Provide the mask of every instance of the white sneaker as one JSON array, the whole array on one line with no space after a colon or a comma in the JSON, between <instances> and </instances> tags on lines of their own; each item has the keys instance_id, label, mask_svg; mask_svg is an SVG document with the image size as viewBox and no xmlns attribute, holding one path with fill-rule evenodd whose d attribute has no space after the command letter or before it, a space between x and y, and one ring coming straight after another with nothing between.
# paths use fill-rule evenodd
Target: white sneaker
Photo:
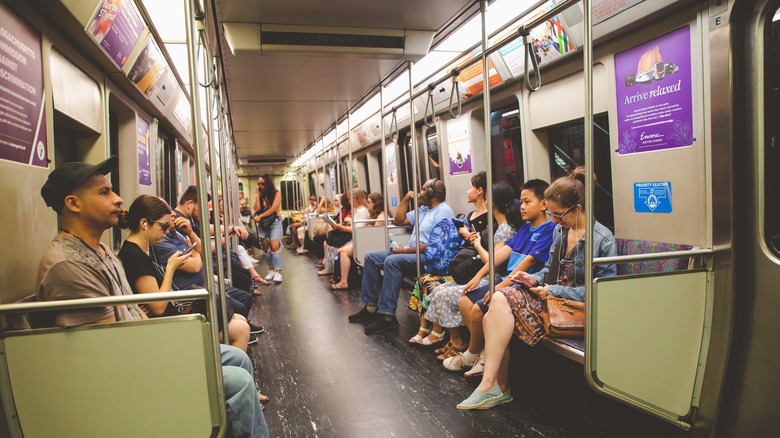
<instances>
[{"instance_id":1,"label":"white sneaker","mask_svg":"<svg viewBox=\"0 0 780 438\"><path fill-rule=\"evenodd\" d=\"M475 362L472 368L468 371L464 373L464 378L475 378L480 377L483 375L485 359L484 356L480 355L479 359Z\"/></svg>"},{"instance_id":2,"label":"white sneaker","mask_svg":"<svg viewBox=\"0 0 780 438\"><path fill-rule=\"evenodd\" d=\"M268 281L273 281L275 276L275 272L271 270L271 272L270 270L266 276L265 275L265 280Z\"/></svg>"},{"instance_id":3,"label":"white sneaker","mask_svg":"<svg viewBox=\"0 0 780 438\"><path fill-rule=\"evenodd\" d=\"M453 371L461 371L468 367L472 367L475 363L467 363L464 357L464 353L458 353L457 355L446 359L443 362L443 366L447 369Z\"/></svg>"},{"instance_id":4,"label":"white sneaker","mask_svg":"<svg viewBox=\"0 0 780 438\"><path fill-rule=\"evenodd\" d=\"M273 281L279 283L283 282L282 281L282 276L281 272L275 272L273 276Z\"/></svg>"}]
</instances>

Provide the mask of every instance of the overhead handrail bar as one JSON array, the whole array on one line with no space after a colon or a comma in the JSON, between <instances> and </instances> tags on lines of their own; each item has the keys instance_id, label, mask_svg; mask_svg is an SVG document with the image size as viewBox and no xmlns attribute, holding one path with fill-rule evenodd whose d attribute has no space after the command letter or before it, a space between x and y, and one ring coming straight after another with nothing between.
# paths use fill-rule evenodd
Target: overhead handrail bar
<instances>
[{"instance_id":1,"label":"overhead handrail bar","mask_svg":"<svg viewBox=\"0 0 780 438\"><path fill-rule=\"evenodd\" d=\"M593 266L612 264L658 260L674 259L679 258L690 258L712 256L713 250L709 248L703 248L701 249L696 249L676 251L672 251L653 253L638 254L593 258Z\"/></svg>"},{"instance_id":2,"label":"overhead handrail bar","mask_svg":"<svg viewBox=\"0 0 780 438\"><path fill-rule=\"evenodd\" d=\"M529 22L518 28L518 32L523 29L530 34L530 30L545 22L551 17L576 4L582 0L565 0L543 15ZM435 86L440 85L455 74L457 74L469 67L481 61L481 57L475 57L454 68L444 76L431 83ZM511 35L506 38L494 44L485 51L487 56L497 51L513 41L515 37ZM412 95L410 99L415 99L427 92L427 88ZM479 46L479 43L468 50L463 52L463 54L469 53ZM405 99L399 103L399 106L409 102ZM382 116L389 115L390 111L382 114ZM530 12L520 17L520 19L530 14Z\"/></svg>"},{"instance_id":3,"label":"overhead handrail bar","mask_svg":"<svg viewBox=\"0 0 780 438\"><path fill-rule=\"evenodd\" d=\"M428 90L428 94L426 102L425 109L424 122L426 126L430 128L434 127L434 121L435 113L433 97L433 92L435 88L434 84L429 84L427 88ZM429 120L429 107L430 109L430 123Z\"/></svg>"},{"instance_id":4,"label":"overhead handrail bar","mask_svg":"<svg viewBox=\"0 0 780 438\"><path fill-rule=\"evenodd\" d=\"M459 117L462 113L462 98L461 94L459 90L459 80L460 68L453 68L450 74L452 78L452 86L450 91L449 104L449 112L452 117L455 118ZM457 101L457 115L453 110L453 97L455 94Z\"/></svg>"},{"instance_id":5,"label":"overhead handrail bar","mask_svg":"<svg viewBox=\"0 0 780 438\"><path fill-rule=\"evenodd\" d=\"M147 303L180 300L207 300L209 296L208 290L200 289L187 290L164 292L102 297L73 299L67 300L14 303L0 305L0 315L33 312L68 310L80 308L85 308Z\"/></svg>"}]
</instances>

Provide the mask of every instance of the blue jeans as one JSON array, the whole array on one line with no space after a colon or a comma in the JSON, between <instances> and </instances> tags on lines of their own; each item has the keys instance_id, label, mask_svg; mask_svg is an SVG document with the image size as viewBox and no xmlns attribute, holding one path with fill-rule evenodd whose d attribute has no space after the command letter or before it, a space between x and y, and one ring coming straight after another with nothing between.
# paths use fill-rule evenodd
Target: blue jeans
<instances>
[{"instance_id":1,"label":"blue jeans","mask_svg":"<svg viewBox=\"0 0 780 438\"><path fill-rule=\"evenodd\" d=\"M257 390L254 381L252 364L248 356L240 349L226 345L220 345L226 413L227 417L227 437L252 437L265 438L269 436L268 430L258 398Z\"/></svg>"},{"instance_id":2,"label":"blue jeans","mask_svg":"<svg viewBox=\"0 0 780 438\"><path fill-rule=\"evenodd\" d=\"M414 275L416 270L416 254L393 254L388 250L369 251L365 256L361 292L361 303L365 305L377 306L379 314L394 316L396 312L398 298L401 284L404 274ZM425 260L424 254L421 254L421 263ZM384 279L380 272L384 270Z\"/></svg>"},{"instance_id":3,"label":"blue jeans","mask_svg":"<svg viewBox=\"0 0 780 438\"><path fill-rule=\"evenodd\" d=\"M268 236L269 241L275 240L280 242L280 248L278 252L273 252L269 249L266 253L267 262L269 270L274 269L281 270L282 268L281 241L283 232L281 220L277 218L270 227L268 231L258 229L258 235L261 239Z\"/></svg>"},{"instance_id":4,"label":"blue jeans","mask_svg":"<svg viewBox=\"0 0 780 438\"><path fill-rule=\"evenodd\" d=\"M253 302L253 297L251 293L231 286L225 286L225 292L231 300L231 303L235 312L248 318L249 312Z\"/></svg>"}]
</instances>

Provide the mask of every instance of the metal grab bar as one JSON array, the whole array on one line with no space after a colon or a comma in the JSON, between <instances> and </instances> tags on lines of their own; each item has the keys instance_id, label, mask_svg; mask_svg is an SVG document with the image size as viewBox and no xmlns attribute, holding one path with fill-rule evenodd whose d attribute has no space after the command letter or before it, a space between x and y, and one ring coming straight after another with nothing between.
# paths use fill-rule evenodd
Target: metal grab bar
<instances>
[{"instance_id":1,"label":"metal grab bar","mask_svg":"<svg viewBox=\"0 0 780 438\"><path fill-rule=\"evenodd\" d=\"M430 128L434 127L434 123L435 111L433 99L433 91L436 87L432 84L428 84L428 96L426 102L424 118L424 122L426 126ZM429 106L430 108L430 123L428 117L429 113Z\"/></svg>"},{"instance_id":2,"label":"metal grab bar","mask_svg":"<svg viewBox=\"0 0 780 438\"><path fill-rule=\"evenodd\" d=\"M67 310L79 308L85 308L111 306L129 304L140 304L144 303L190 299L196 299L200 300L209 298L209 293L204 289L194 289L192 290L169 292L162 292L93 298L88 298L41 302L17 303L0 305L0 315L31 312L36 312L58 310Z\"/></svg>"},{"instance_id":3,"label":"metal grab bar","mask_svg":"<svg viewBox=\"0 0 780 438\"><path fill-rule=\"evenodd\" d=\"M713 254L713 250L709 248L702 249L697 249L640 254L593 258L593 265L595 266L609 264L625 263L639 261L660 260L680 258L687 258L703 256L708 256Z\"/></svg>"},{"instance_id":4,"label":"metal grab bar","mask_svg":"<svg viewBox=\"0 0 780 438\"><path fill-rule=\"evenodd\" d=\"M353 220L352 223L354 224L369 223L373 223L385 220L383 219L360 219L358 220Z\"/></svg>"}]
</instances>

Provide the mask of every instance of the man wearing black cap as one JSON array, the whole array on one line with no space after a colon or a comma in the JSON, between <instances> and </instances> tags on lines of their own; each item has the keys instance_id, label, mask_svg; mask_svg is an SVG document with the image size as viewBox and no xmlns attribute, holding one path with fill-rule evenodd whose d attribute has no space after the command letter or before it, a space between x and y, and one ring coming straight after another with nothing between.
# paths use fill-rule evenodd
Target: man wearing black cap
<instances>
[{"instance_id":1,"label":"man wearing black cap","mask_svg":"<svg viewBox=\"0 0 780 438\"><path fill-rule=\"evenodd\" d=\"M61 216L62 228L45 251L40 263L37 278L37 297L39 301L46 301L101 297L133 294L120 261L100 240L104 231L118 224L118 217L123 200L112 190L112 186L106 175L116 167L118 159L114 156L94 166L79 162L67 163L52 171L40 192L46 203ZM260 406L256 390L251 362L244 352L231 346L220 345L225 399L228 422L228 436L267 437L268 431ZM135 304L112 307L58 311L55 316L55 324L65 327L94 323L146 319L145 315Z\"/></svg>"}]
</instances>

